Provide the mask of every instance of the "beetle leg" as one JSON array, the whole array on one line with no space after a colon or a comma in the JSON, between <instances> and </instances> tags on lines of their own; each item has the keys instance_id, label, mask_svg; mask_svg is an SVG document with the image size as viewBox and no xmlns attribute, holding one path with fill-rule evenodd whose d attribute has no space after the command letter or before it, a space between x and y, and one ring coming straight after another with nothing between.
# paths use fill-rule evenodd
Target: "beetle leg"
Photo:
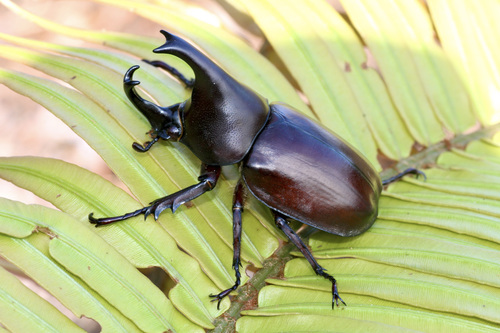
<instances>
[{"instance_id":1,"label":"beetle leg","mask_svg":"<svg viewBox=\"0 0 500 333\"><path fill-rule=\"evenodd\" d=\"M146 152L159 140L159 136L155 136L152 141L145 142L144 145L138 144L140 143L134 142L132 145L133 149L138 152Z\"/></svg>"},{"instance_id":2,"label":"beetle leg","mask_svg":"<svg viewBox=\"0 0 500 333\"><path fill-rule=\"evenodd\" d=\"M426 177L425 173L415 168L409 168L394 176L382 181L382 185L385 186L391 183L399 180L404 176L408 174L414 174L418 176L423 176L425 181Z\"/></svg>"},{"instance_id":3,"label":"beetle leg","mask_svg":"<svg viewBox=\"0 0 500 333\"><path fill-rule=\"evenodd\" d=\"M204 193L213 189L215 186L220 175L221 166L211 166L202 164L200 176L198 177L199 183L186 188L167 196L163 197L152 202L151 205L123 215L114 217L102 218L97 219L93 217L93 213L89 214L89 221L97 226L108 224L126 219L143 214L146 219L148 215L153 214L155 220L157 220L161 212L168 208L171 208L173 213L181 205L184 203L192 200Z\"/></svg>"},{"instance_id":4,"label":"beetle leg","mask_svg":"<svg viewBox=\"0 0 500 333\"><path fill-rule=\"evenodd\" d=\"M135 211L120 216L104 218L99 218L97 219L93 217L93 213L90 213L88 217L90 223L95 224L96 227L103 225L110 224L115 222L120 221L133 217L140 215L145 213L148 207L144 207Z\"/></svg>"},{"instance_id":5,"label":"beetle leg","mask_svg":"<svg viewBox=\"0 0 500 333\"><path fill-rule=\"evenodd\" d=\"M308 248L301 239L288 224L284 216L277 212L273 211L275 218L275 223L285 234L304 256L308 261L314 270L316 274L321 276L331 281L332 283L332 293L333 297L332 302L332 310L335 304L339 307L339 299L345 306L346 304L338 294L337 285L336 281L334 277L325 272L327 270L320 266L317 262Z\"/></svg>"},{"instance_id":6,"label":"beetle leg","mask_svg":"<svg viewBox=\"0 0 500 333\"><path fill-rule=\"evenodd\" d=\"M164 70L176 78L184 84L186 88L192 88L194 85L194 79L188 79L180 72L174 67L169 65L166 63L162 61L155 60L151 61L149 60L143 59L143 61L155 67L160 68Z\"/></svg>"},{"instance_id":7,"label":"beetle leg","mask_svg":"<svg viewBox=\"0 0 500 333\"><path fill-rule=\"evenodd\" d=\"M240 258L241 246L242 218L242 214L244 203L244 187L240 179L235 189L233 201L233 249L234 253L233 258L233 264L232 266L235 271L236 280L234 285L230 288L227 289L216 295L210 294L209 297L213 297L212 302L218 301L217 305L217 309L219 309L219 305L223 298L227 296L231 292L237 289L240 284L240 279L241 275L239 271L239 267L241 266Z\"/></svg>"}]
</instances>

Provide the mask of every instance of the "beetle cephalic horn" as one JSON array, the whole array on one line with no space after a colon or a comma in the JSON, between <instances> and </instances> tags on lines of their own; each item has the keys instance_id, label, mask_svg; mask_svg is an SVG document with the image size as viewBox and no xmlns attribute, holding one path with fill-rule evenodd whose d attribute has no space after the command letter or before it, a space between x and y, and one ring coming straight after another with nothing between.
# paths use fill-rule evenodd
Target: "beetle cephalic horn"
<instances>
[{"instance_id":1,"label":"beetle cephalic horn","mask_svg":"<svg viewBox=\"0 0 500 333\"><path fill-rule=\"evenodd\" d=\"M140 67L137 65L130 68L125 74L123 83L125 92L128 98L141 113L143 113L150 123L155 133L163 139L168 139L168 137L164 131L165 127L165 124L171 123L173 118L173 111L169 108L161 107L141 97L135 89L135 86L139 85L140 81L133 80L133 73Z\"/></svg>"}]
</instances>

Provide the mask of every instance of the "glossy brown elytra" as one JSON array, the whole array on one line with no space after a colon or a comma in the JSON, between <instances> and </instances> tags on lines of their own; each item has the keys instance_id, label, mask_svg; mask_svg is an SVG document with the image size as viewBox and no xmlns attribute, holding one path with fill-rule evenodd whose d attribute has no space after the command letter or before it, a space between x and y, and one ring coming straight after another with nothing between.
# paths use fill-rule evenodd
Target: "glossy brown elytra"
<instances>
[{"instance_id":1,"label":"glossy brown elytra","mask_svg":"<svg viewBox=\"0 0 500 333\"><path fill-rule=\"evenodd\" d=\"M319 265L307 247L288 224L288 219L296 220L332 234L343 236L355 236L367 230L377 218L379 197L383 186L409 173L423 174L415 169L409 169L383 182L376 171L362 155L337 135L285 104L270 102L233 78L202 53L184 40L162 30L167 42L153 52L171 54L180 58L190 66L195 74L195 80L188 80L174 68L162 62L155 61L149 63L164 69L182 81L192 92L191 97L184 102L165 107L158 106L140 97L134 87L140 83L133 80L133 74L140 66L132 66L124 76L124 90L130 100L152 125L152 141L141 145L135 142L132 147L139 152L146 152L160 139L178 141L186 145L202 162L199 183L157 200L149 206L120 216L95 219L91 213L88 219L97 226L119 221L142 214L146 217L151 214L157 219L160 213L169 207L174 212L181 205L215 188L222 166L232 164L241 164L241 177L235 189L233 205L233 266L236 276L235 285L216 295L210 295L219 305L221 300L240 285L240 261L242 214L244 203L244 192L249 191L273 212L276 224L297 247L309 262L316 273L332 282L332 307L340 301L345 304L338 294L336 280Z\"/></svg>"}]
</instances>

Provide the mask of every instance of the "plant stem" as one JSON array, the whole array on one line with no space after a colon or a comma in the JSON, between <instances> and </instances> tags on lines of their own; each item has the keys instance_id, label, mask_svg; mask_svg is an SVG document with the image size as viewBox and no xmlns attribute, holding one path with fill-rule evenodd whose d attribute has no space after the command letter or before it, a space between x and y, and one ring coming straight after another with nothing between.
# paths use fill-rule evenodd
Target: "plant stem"
<instances>
[{"instance_id":1,"label":"plant stem","mask_svg":"<svg viewBox=\"0 0 500 333\"><path fill-rule=\"evenodd\" d=\"M492 126L466 134L460 134L448 141L437 143L428 147L422 151L400 161L392 168L385 170L380 174L382 179L388 178L409 167L420 168L435 164L439 156L444 152L449 151L453 148L462 148L471 142L490 137L500 130L500 123Z\"/></svg>"},{"instance_id":2,"label":"plant stem","mask_svg":"<svg viewBox=\"0 0 500 333\"><path fill-rule=\"evenodd\" d=\"M272 256L265 260L261 269L257 271L253 277L244 285L238 289L238 295L232 298L231 306L224 314L216 319L214 323L215 329L211 331L212 333L234 332L236 321L241 316L241 312L245 307L245 310L251 307L256 307L257 301L253 299L258 296L258 292L265 286L265 280L269 278L279 276L285 265L292 257L289 253L296 247L290 243L286 243L279 248Z\"/></svg>"}]
</instances>

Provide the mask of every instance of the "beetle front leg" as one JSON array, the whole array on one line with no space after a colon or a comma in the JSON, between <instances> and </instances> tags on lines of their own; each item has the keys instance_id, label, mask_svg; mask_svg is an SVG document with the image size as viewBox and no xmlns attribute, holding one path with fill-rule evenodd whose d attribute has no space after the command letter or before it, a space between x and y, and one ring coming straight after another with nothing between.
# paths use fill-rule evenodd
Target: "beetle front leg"
<instances>
[{"instance_id":1,"label":"beetle front leg","mask_svg":"<svg viewBox=\"0 0 500 333\"><path fill-rule=\"evenodd\" d=\"M325 272L327 270L320 266L317 262L310 251L300 238L288 224L284 217L279 212L273 211L275 218L275 222L277 226L281 229L290 240L295 245L308 261L314 270L317 275L319 275L332 282L332 293L333 297L332 302L332 310L335 305L339 306L339 299L345 306L346 304L338 294L337 285L336 281L334 277Z\"/></svg>"},{"instance_id":2,"label":"beetle front leg","mask_svg":"<svg viewBox=\"0 0 500 333\"><path fill-rule=\"evenodd\" d=\"M234 285L230 288L227 289L216 295L210 294L209 297L213 297L212 302L218 301L217 305L217 309L219 309L219 305L223 298L227 296L233 291L237 289L240 284L241 275L239 271L241 264L240 260L241 244L242 220L242 214L244 203L244 187L240 179L235 189L233 201L233 260L233 264L232 266L235 271L236 280Z\"/></svg>"},{"instance_id":3,"label":"beetle front leg","mask_svg":"<svg viewBox=\"0 0 500 333\"><path fill-rule=\"evenodd\" d=\"M97 219L93 217L93 213L89 214L89 221L97 226L104 225L127 219L139 215L143 214L146 219L148 215L153 214L155 220L157 220L161 212L170 207L173 213L178 207L184 203L192 200L204 193L211 190L215 187L221 171L221 167L202 164L200 175L198 179L200 182L170 195L163 197L152 202L151 205L123 215L114 217L102 218Z\"/></svg>"}]
</instances>

